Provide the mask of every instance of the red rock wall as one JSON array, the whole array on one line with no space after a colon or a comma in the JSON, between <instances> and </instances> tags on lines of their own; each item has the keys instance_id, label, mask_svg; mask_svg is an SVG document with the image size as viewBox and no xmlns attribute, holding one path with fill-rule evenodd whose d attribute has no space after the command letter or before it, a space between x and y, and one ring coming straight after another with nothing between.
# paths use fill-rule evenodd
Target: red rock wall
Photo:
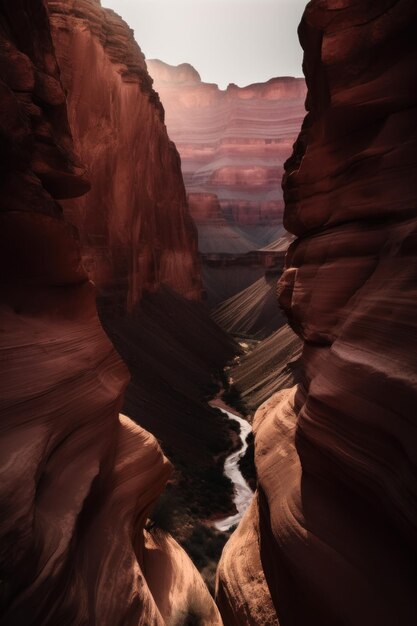
<instances>
[{"instance_id":1,"label":"red rock wall","mask_svg":"<svg viewBox=\"0 0 417 626\"><path fill-rule=\"evenodd\" d=\"M45 3L39 0L0 1L0 211L0 388L1 420L0 455L0 523L1 625L8 626L44 626L98 624L105 626L149 626L198 619L207 626L220 623L219 615L202 581L186 555L167 535L144 532L145 519L170 475L170 468L154 437L119 413L129 375L101 327L96 311L94 290L83 268L75 227L63 219L58 200L79 196L89 189L83 171L73 154L63 91L54 54Z\"/></svg>"},{"instance_id":2,"label":"red rock wall","mask_svg":"<svg viewBox=\"0 0 417 626\"><path fill-rule=\"evenodd\" d=\"M88 0L49 0L53 37L63 83L68 95L69 119L77 152L87 165L92 188L89 194L64 204L65 213L79 229L83 251L83 260L89 274L102 292L119 292L123 304L130 310L139 300L144 290L155 291L163 283L189 299L199 299L201 294L201 280L196 252L197 242L195 227L188 213L179 156L166 131L163 110L146 69L144 57L127 24L111 10L102 9L99 2Z\"/></svg>"},{"instance_id":3,"label":"red rock wall","mask_svg":"<svg viewBox=\"0 0 417 626\"><path fill-rule=\"evenodd\" d=\"M264 575L273 607L281 626L350 624L356 626L411 624L417 622L415 569L417 529L416 486L416 388L417 204L417 114L416 45L417 6L409 0L356 3L312 0L307 7L300 31L308 89L308 115L284 177L286 227L298 236L287 257L287 267L280 284L280 300L294 329L304 341L302 385L275 395L260 408L255 419L255 456L259 480L259 524L253 516L254 529L245 535L243 526L224 554L220 567L219 598L226 624L234 624L244 605L249 616L245 623L258 624L258 607L246 586L253 575ZM251 569L241 556L248 542L257 541L262 566L255 559Z\"/></svg>"}]
</instances>

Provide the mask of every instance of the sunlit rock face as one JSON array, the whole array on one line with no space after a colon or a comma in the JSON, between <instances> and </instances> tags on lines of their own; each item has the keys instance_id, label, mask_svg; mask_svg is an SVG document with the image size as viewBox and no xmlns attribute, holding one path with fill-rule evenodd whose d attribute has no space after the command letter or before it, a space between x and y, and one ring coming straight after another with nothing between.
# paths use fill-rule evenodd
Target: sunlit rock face
<instances>
[{"instance_id":1,"label":"sunlit rock face","mask_svg":"<svg viewBox=\"0 0 417 626\"><path fill-rule=\"evenodd\" d=\"M217 611L196 570L181 549L168 537L143 532L146 517L170 475L170 467L154 437L119 413L129 376L98 321L94 290L83 268L75 226L64 220L58 200L79 196L89 189L84 170L73 153L63 91L54 54L45 4L40 0L0 2L0 164L0 240L0 387L2 430L0 440L0 529L1 623L7 626L33 625L42 626L101 624L105 626L142 626L171 624L193 618L208 626L221 623Z\"/></svg>"},{"instance_id":2,"label":"sunlit rock face","mask_svg":"<svg viewBox=\"0 0 417 626\"><path fill-rule=\"evenodd\" d=\"M280 283L280 299L292 326L304 342L301 385L276 394L260 408L255 419L255 455L259 481L259 523L250 511L243 527L223 555L219 576L219 599L226 624L235 624L244 604L247 624L256 624L259 607L244 583L264 574L279 624L286 626L345 624L355 626L410 624L416 623L415 572L417 525L416 492L416 347L417 245L416 189L417 119L416 41L417 13L416 4L405 0L377 3L311 1L308 6L300 29L308 88L308 116L284 176L286 227L299 237L290 249L285 273ZM252 546L256 540L263 569L244 558L244 545ZM236 579L242 583L236 592Z\"/></svg>"},{"instance_id":3,"label":"sunlit rock face","mask_svg":"<svg viewBox=\"0 0 417 626\"><path fill-rule=\"evenodd\" d=\"M269 242L278 235L266 232L268 225L282 224L283 202L280 182L283 174L283 163L290 153L304 117L305 79L275 78L266 83L240 88L232 84L225 90L220 90L217 85L204 83L194 68L186 64L174 67L157 60L151 60L146 63L165 109L168 130L180 153L185 184L190 195L211 193L217 196L222 215L231 223L248 227L258 226L258 231L249 228L251 249ZM200 232L207 218L205 198L196 196L192 202L192 213ZM228 252L230 232L222 233L218 228L218 246L222 244L222 252ZM259 225L264 225L264 232L260 234Z\"/></svg>"},{"instance_id":4,"label":"sunlit rock face","mask_svg":"<svg viewBox=\"0 0 417 626\"><path fill-rule=\"evenodd\" d=\"M99 3L88 0L50 0L49 5L53 38L61 73L61 78L68 95L69 118L76 150L88 167L92 190L81 198L65 203L65 213L79 229L83 251L83 261L90 275L101 291L118 292L122 306L131 309L139 300L144 290L155 291L163 283L190 299L200 299L201 282L196 253L197 243L195 228L187 210L186 198L178 153L168 137L164 123L164 113L147 71L144 57L127 24L111 10L103 10Z\"/></svg>"}]
</instances>

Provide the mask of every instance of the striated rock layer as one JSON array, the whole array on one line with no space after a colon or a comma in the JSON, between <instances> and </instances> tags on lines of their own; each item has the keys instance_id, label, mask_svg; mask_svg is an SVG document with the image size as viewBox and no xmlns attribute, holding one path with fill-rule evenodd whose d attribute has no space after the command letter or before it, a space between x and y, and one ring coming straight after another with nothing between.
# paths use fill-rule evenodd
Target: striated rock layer
<instances>
[{"instance_id":1,"label":"striated rock layer","mask_svg":"<svg viewBox=\"0 0 417 626\"><path fill-rule=\"evenodd\" d=\"M245 255L252 253L276 240L284 231L282 224L283 200L280 182L282 177L284 161L290 153L305 114L304 102L306 91L304 79L289 78L274 78L267 82L240 88L232 84L225 90L220 90L217 85L202 82L196 70L187 64L174 67L157 60L147 60L148 68L165 109L168 130L180 153L190 209L199 231L199 250L202 256L204 271L203 277L209 304L212 308L247 287L262 274L256 253L249 261ZM221 261L228 280L222 280L222 272L217 272L217 264ZM283 262L279 254L275 254L279 265Z\"/></svg>"},{"instance_id":2,"label":"striated rock layer","mask_svg":"<svg viewBox=\"0 0 417 626\"><path fill-rule=\"evenodd\" d=\"M307 7L300 29L308 89L308 114L284 178L286 227L298 237L287 256L287 268L280 284L280 299L292 326L304 341L301 384L275 395L260 408L255 419L255 458L259 481L259 523L252 510L244 523L255 527L246 537L242 532L224 551L220 568L218 597L226 624L234 624L245 606L245 624L259 624L259 606L244 585L259 574L259 562L243 560L245 543L251 548L256 540L270 599L281 626L321 625L386 626L415 624L417 510L416 505L416 428L417 378L415 301L417 293L417 186L417 114L416 45L417 6L408 0L356 3L312 0Z\"/></svg>"},{"instance_id":3,"label":"striated rock layer","mask_svg":"<svg viewBox=\"0 0 417 626\"><path fill-rule=\"evenodd\" d=\"M0 516L1 624L5 626L42 626L100 624L104 625L143 626L181 623L194 618L207 625L222 623L216 608L187 555L168 537L144 533L145 519L169 477L171 470L154 437L119 413L129 376L100 325L96 310L94 290L82 266L78 240L73 226L64 220L57 200L80 196L89 188L82 169L73 154L63 91L52 44L46 7L42 0L0 2L0 64L1 68L0 149L0 238L0 370L1 426L0 449Z\"/></svg>"},{"instance_id":4,"label":"striated rock layer","mask_svg":"<svg viewBox=\"0 0 417 626\"><path fill-rule=\"evenodd\" d=\"M212 388L212 376L236 350L234 344L210 319L200 300L202 289L195 227L188 212L179 156L168 136L164 121L164 112L147 71L144 57L127 24L112 11L91 0L49 0L52 33L63 82L67 92L70 123L77 151L87 166L92 189L84 197L64 201L65 216L79 229L85 267L97 287L100 316L105 328L129 369L132 379L127 391L124 409L129 416L155 434L171 457L175 453L190 471L197 464L209 467L215 464L218 474L222 473L219 452L226 453L231 443L223 418L206 404L206 397Z\"/></svg>"},{"instance_id":5,"label":"striated rock layer","mask_svg":"<svg viewBox=\"0 0 417 626\"><path fill-rule=\"evenodd\" d=\"M278 310L276 299L276 283L279 271L267 273L247 288L224 302L213 311L213 319L222 327L232 334L241 337L260 339L264 339L286 324L283 314Z\"/></svg>"},{"instance_id":6,"label":"striated rock layer","mask_svg":"<svg viewBox=\"0 0 417 626\"><path fill-rule=\"evenodd\" d=\"M168 129L180 152L186 188L190 194L201 192L214 194L218 197L223 214L236 224L257 225L282 218L283 204L280 185L284 161L290 152L304 116L305 83L303 79L287 78L275 78L265 83L256 84L241 88L231 84L224 92L215 85L202 82L197 72L189 65L173 67L157 60L148 60L148 67L166 111ZM193 214L197 222L204 217L204 203L194 203Z\"/></svg>"}]
</instances>

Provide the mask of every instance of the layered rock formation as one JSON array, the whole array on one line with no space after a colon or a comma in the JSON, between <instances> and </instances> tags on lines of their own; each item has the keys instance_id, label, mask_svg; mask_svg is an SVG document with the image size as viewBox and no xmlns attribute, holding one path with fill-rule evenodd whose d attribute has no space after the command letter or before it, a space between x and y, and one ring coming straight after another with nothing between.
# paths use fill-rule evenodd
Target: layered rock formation
<instances>
[{"instance_id":1,"label":"layered rock formation","mask_svg":"<svg viewBox=\"0 0 417 626\"><path fill-rule=\"evenodd\" d=\"M187 65L173 67L157 60L149 60L148 67L166 111L168 131L176 144L181 156L185 183L188 193L209 192L217 195L224 216L228 216L233 223L249 225L269 224L273 221L282 218L283 204L280 185L284 161L290 152L304 116L305 83L303 79L285 78L275 78L266 83L257 84L242 88L232 85L222 92L216 85L202 82L195 69ZM204 217L204 203L193 200L193 215L198 223L200 217Z\"/></svg>"},{"instance_id":2,"label":"layered rock formation","mask_svg":"<svg viewBox=\"0 0 417 626\"><path fill-rule=\"evenodd\" d=\"M203 262L202 269L205 296L212 310L213 317L217 320L217 310L228 311L228 315L219 317L227 322L223 327L230 333L229 320L234 326L236 312L239 314L235 304L239 301L247 301L252 291L255 296L253 302L255 306L256 296L259 292L259 285L272 285L270 290L265 289L265 297L272 302L270 314L270 324L273 329L277 328L283 323L276 306L275 285L270 279L271 273L280 274L283 268L286 252L292 240L291 236L287 233L263 247L254 248L242 227L232 229L228 223L226 227L223 219L207 220L203 236L200 229L199 241L206 247L206 251L201 253ZM230 234L230 251L226 254L216 250L218 240L216 236L219 229L229 228ZM244 332L253 332L249 326Z\"/></svg>"},{"instance_id":3,"label":"layered rock formation","mask_svg":"<svg viewBox=\"0 0 417 626\"><path fill-rule=\"evenodd\" d=\"M84 171L73 154L63 91L51 39L47 10L43 0L0 2L0 86L1 226L0 371L2 430L0 441L0 524L1 622L4 626L73 624L141 626L181 623L196 619L208 626L221 623L218 612L190 560L168 536L143 532L147 516L170 475L170 467L153 436L119 413L129 376L100 325L96 310L94 290L81 263L79 243L74 226L64 220L57 200L80 196L89 188Z\"/></svg>"},{"instance_id":4,"label":"layered rock formation","mask_svg":"<svg viewBox=\"0 0 417 626\"><path fill-rule=\"evenodd\" d=\"M194 68L186 64L174 67L157 60L149 60L148 67L165 109L168 130L181 155L182 167L191 212L199 232L199 248L204 264L204 283L207 287L209 303L214 306L245 288L263 275L255 256L250 262L240 257L268 245L282 233L283 198L280 184L284 162L290 153L304 116L305 84L304 79L280 78L242 88L232 85L223 91L213 84L204 83ZM228 280L222 280L222 273L215 270L220 258L226 270ZM219 291L214 290L217 281L220 285Z\"/></svg>"},{"instance_id":5,"label":"layered rock formation","mask_svg":"<svg viewBox=\"0 0 417 626\"><path fill-rule=\"evenodd\" d=\"M234 540L224 551L220 568L218 597L226 624L259 624L260 602L252 595L250 581L265 578L262 611L273 606L280 626L326 625L389 626L416 622L416 443L416 255L417 219L416 215L417 123L416 45L417 7L408 0L360 3L313 0L307 7L300 30L308 89L308 115L284 176L286 228L298 236L288 256L286 270L280 285L280 299L292 326L304 341L301 383L293 389L277 393L260 408L255 419L255 457L259 482L257 510L250 512ZM253 560L246 558L245 545L252 554L257 546Z\"/></svg>"}]
</instances>

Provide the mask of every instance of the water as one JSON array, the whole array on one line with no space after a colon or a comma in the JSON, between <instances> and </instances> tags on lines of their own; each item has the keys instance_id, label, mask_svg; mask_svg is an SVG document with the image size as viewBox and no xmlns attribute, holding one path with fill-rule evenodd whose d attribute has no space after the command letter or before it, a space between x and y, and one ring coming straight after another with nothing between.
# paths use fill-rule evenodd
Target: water
<instances>
[{"instance_id":1,"label":"water","mask_svg":"<svg viewBox=\"0 0 417 626\"><path fill-rule=\"evenodd\" d=\"M228 530L238 524L252 501L254 494L246 481L242 475L238 465L239 461L244 455L248 447L246 440L252 429L250 425L247 421L236 415L221 409L223 413L229 417L229 419L239 422L240 426L240 438L242 442L242 446L238 451L231 454L225 461L224 472L227 477L229 477L233 484L235 493L233 500L238 512L237 514L218 521L215 524L216 529L223 532Z\"/></svg>"}]
</instances>

